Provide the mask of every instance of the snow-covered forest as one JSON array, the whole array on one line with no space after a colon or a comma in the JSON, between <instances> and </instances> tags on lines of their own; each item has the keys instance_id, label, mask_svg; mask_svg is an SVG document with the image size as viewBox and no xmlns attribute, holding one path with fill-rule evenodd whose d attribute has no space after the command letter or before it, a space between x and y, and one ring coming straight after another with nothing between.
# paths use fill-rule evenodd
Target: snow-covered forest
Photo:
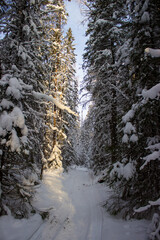
<instances>
[{"instance_id":1,"label":"snow-covered forest","mask_svg":"<svg viewBox=\"0 0 160 240\"><path fill-rule=\"evenodd\" d=\"M110 223L105 220L104 214L110 214L126 220L133 219L153 220L147 237L152 240L160 240L160 103L160 0L94 0L80 1L85 10L85 18L88 24L86 32L87 41L83 56L84 61L83 68L85 76L81 87L76 76L76 59L74 39L71 28L63 30L67 23L67 14L64 0L0 0L0 6L0 173L0 223L3 227L7 222L4 217L8 215L13 222L26 219L33 221L34 216L38 225L49 218L50 224L56 225L57 221L52 209L60 206L64 211L61 210L57 216L64 215L64 222L71 225L69 218L75 220L78 235L72 236L73 231L58 235L32 236L23 239L89 240L111 239L116 240L127 239L133 240L130 236L118 239L116 235L107 235L108 230L105 224L109 223L114 232L115 225ZM81 211L77 211L77 219L70 215L74 213L70 197L76 209L80 208L88 214L93 211L89 218L84 217L90 222L92 217L99 216L93 224L88 224L83 237L78 227L78 218L82 218ZM79 108L79 87L84 102L88 105L88 112L84 121L80 123ZM86 201L91 201L89 197L94 191L96 200L91 202L89 210L84 208L85 202L81 198L82 207L74 195L77 189L81 191L77 199L84 194ZM54 204L41 207L37 199L42 199L43 194L46 194L45 201ZM103 225L100 223L101 209L93 209L103 200ZM52 196L45 192L46 186L55 185ZM84 165L81 170L73 171L73 166ZM62 185L68 189L66 195L61 192ZM22 236L14 237L9 239L16 240L22 240ZM43 226L44 232L50 231L48 227ZM98 190L102 197L97 198ZM65 230L68 225L61 224ZM139 239L135 236L138 240L144 238L141 234ZM98 228L91 232L90 228ZM70 207L70 213L65 212ZM2 236L2 240L8 239ZM109 191L108 196L105 189Z\"/></svg>"}]
</instances>

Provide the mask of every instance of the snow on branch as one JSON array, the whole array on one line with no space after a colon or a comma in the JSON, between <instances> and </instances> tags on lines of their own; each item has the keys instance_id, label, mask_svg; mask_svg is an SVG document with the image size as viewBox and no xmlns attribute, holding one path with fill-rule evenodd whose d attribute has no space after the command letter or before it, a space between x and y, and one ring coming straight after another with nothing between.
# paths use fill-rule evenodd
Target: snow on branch
<instances>
[{"instance_id":1,"label":"snow on branch","mask_svg":"<svg viewBox=\"0 0 160 240\"><path fill-rule=\"evenodd\" d=\"M149 209L150 207L155 206L160 206L160 198L155 201L149 201L149 204L147 205L134 210L134 211L138 213L143 212Z\"/></svg>"},{"instance_id":2,"label":"snow on branch","mask_svg":"<svg viewBox=\"0 0 160 240\"><path fill-rule=\"evenodd\" d=\"M137 213L140 213L145 211L149 209L151 206L152 205L147 205L143 207L140 207L140 208L133 210Z\"/></svg>"},{"instance_id":3,"label":"snow on branch","mask_svg":"<svg viewBox=\"0 0 160 240\"><path fill-rule=\"evenodd\" d=\"M160 49L158 49L146 48L145 51L145 53L149 55L153 58L159 58L160 56Z\"/></svg>"},{"instance_id":4,"label":"snow on branch","mask_svg":"<svg viewBox=\"0 0 160 240\"><path fill-rule=\"evenodd\" d=\"M112 87L118 92L126 99L129 100L129 98L118 88L114 85L115 84L110 83L111 87Z\"/></svg>"},{"instance_id":5,"label":"snow on branch","mask_svg":"<svg viewBox=\"0 0 160 240\"><path fill-rule=\"evenodd\" d=\"M74 115L76 116L78 115L74 112L68 107L61 103L56 99L51 96L49 96L45 94L33 91L32 90L33 96L37 99L44 99L50 102L51 102L56 105L59 109L64 110L65 110L69 113Z\"/></svg>"},{"instance_id":6,"label":"snow on branch","mask_svg":"<svg viewBox=\"0 0 160 240\"><path fill-rule=\"evenodd\" d=\"M149 201L149 204L152 206L160 206L160 198L155 201Z\"/></svg>"},{"instance_id":7,"label":"snow on branch","mask_svg":"<svg viewBox=\"0 0 160 240\"><path fill-rule=\"evenodd\" d=\"M110 173L110 177L113 178L116 176L120 179L121 177L127 180L129 180L134 175L135 171L135 167L133 162L130 162L126 164L120 163L119 161L117 162L114 164L113 163L113 168Z\"/></svg>"},{"instance_id":8,"label":"snow on branch","mask_svg":"<svg viewBox=\"0 0 160 240\"><path fill-rule=\"evenodd\" d=\"M125 123L130 122L130 120L134 117L135 113L136 112L132 109L130 110L122 117L122 121Z\"/></svg>"},{"instance_id":9,"label":"snow on branch","mask_svg":"<svg viewBox=\"0 0 160 240\"><path fill-rule=\"evenodd\" d=\"M142 158L146 161L145 162L141 167L140 170L141 170L151 161L158 160L156 159L160 160L160 149L159 151L155 151L150 154L144 158Z\"/></svg>"},{"instance_id":10,"label":"snow on branch","mask_svg":"<svg viewBox=\"0 0 160 240\"><path fill-rule=\"evenodd\" d=\"M160 96L160 83L158 83L158 84L152 87L151 89L147 90L143 90L142 92L142 96L146 99L150 98L151 99L155 99L155 98Z\"/></svg>"}]
</instances>

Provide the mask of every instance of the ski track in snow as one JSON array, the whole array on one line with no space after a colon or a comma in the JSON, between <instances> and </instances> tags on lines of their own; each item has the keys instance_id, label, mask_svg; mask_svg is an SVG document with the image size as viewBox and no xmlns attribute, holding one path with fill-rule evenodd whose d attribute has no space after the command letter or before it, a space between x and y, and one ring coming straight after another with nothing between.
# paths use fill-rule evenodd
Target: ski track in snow
<instances>
[{"instance_id":1,"label":"ski track in snow","mask_svg":"<svg viewBox=\"0 0 160 240\"><path fill-rule=\"evenodd\" d=\"M3 217L0 218L0 232L2 233L0 240L136 240L146 240L146 232L148 225L148 221L140 220L125 221L109 215L102 206L106 200L108 192L108 189L102 184L97 183L97 179L93 177L93 175L90 170L80 167L76 167L69 170L69 173L63 173L62 169L51 172L49 171L44 173L44 180L33 201L33 205L38 209L43 211L49 209L49 218L44 221L40 220L37 213L37 219L34 215L34 222L32 218L24 221L24 223L20 223L20 220L16 220L10 217L10 223L11 227L6 226L6 231L4 230L5 222L7 223L9 216ZM26 231L29 227L30 231ZM3 226L3 233L1 230Z\"/></svg>"}]
</instances>

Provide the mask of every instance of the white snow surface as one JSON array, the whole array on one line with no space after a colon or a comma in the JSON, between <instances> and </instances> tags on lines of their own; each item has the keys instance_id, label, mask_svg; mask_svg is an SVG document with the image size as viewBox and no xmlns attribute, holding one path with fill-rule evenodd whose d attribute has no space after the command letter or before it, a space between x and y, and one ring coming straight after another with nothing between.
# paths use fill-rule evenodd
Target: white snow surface
<instances>
[{"instance_id":1,"label":"white snow surface","mask_svg":"<svg viewBox=\"0 0 160 240\"><path fill-rule=\"evenodd\" d=\"M103 184L97 183L97 179L90 170L82 167L72 167L68 173L64 173L62 168L52 171L45 172L43 181L32 203L36 208L43 211L48 210L50 214L48 219L42 221L40 215L36 214L28 219L16 220L11 215L0 217L0 239L5 240L82 240L146 240L146 233L149 223L147 220L133 220L125 221L109 215L102 206L106 200L110 193L109 189Z\"/></svg>"}]
</instances>

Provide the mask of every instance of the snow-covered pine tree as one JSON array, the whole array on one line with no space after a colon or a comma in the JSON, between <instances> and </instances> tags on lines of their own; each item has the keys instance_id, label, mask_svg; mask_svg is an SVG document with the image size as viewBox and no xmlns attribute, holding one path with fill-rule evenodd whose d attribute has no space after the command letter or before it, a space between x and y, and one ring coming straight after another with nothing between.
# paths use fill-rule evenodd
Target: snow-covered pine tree
<instances>
[{"instance_id":1,"label":"snow-covered pine tree","mask_svg":"<svg viewBox=\"0 0 160 240\"><path fill-rule=\"evenodd\" d=\"M34 185L37 184L42 174L45 163L47 167L56 165L61 158L61 149L64 137L64 127L62 119L62 110L66 110L74 115L73 111L65 105L66 101L64 95L64 90L69 77L69 73L65 74L67 62L66 62L64 39L62 35L62 26L66 19L64 4L63 0L55 1L47 1L25 0L20 2L17 0L6 1L4 6L1 2L2 21L1 30L3 36L0 42L0 48L2 53L1 62L1 78L0 85L1 89L0 104L0 128L1 144L0 149L1 167L0 171L1 191L1 200L0 204L1 210L1 214L4 214L8 206L16 217L26 217L34 210L30 204L30 200L33 195L34 189ZM51 148L48 157L48 161L46 164L42 150L45 141ZM46 140L46 129L52 129L52 136ZM75 89L73 98L76 99L76 82L74 82ZM48 103L47 107L43 99L55 104ZM48 116L45 118L47 112Z\"/></svg>"},{"instance_id":2,"label":"snow-covered pine tree","mask_svg":"<svg viewBox=\"0 0 160 240\"><path fill-rule=\"evenodd\" d=\"M8 1L4 1L7 7L7 9L3 18L3 27L2 29L3 37L0 41L1 57L1 75L0 86L1 90L0 101L0 135L1 139L0 152L0 166L1 178L0 177L2 193L1 194L0 211L2 215L5 211L7 205L16 217L26 217L32 210L30 203L30 198L32 197L34 190L34 185L38 183L41 173L41 146L43 138L43 105L39 104L33 97L32 90L39 91L41 90L41 85L43 82L43 69L39 49L41 41L41 32L39 20L39 6L37 2L30 0L14 0Z\"/></svg>"},{"instance_id":3,"label":"snow-covered pine tree","mask_svg":"<svg viewBox=\"0 0 160 240\"><path fill-rule=\"evenodd\" d=\"M66 79L64 87L64 95L65 103L69 106L71 110L75 112L78 115L71 115L66 112L62 112L63 130L66 137L63 142L62 154L63 160L63 167L66 168L70 165L73 164L77 163L77 157L76 148L79 129L78 108L77 110L78 104L78 81L76 75L75 77L76 71L75 73L76 61L75 54L74 39L72 34L72 30L69 28L66 34L65 39L65 46L64 57L65 55L64 64L64 73L66 77Z\"/></svg>"},{"instance_id":4,"label":"snow-covered pine tree","mask_svg":"<svg viewBox=\"0 0 160 240\"><path fill-rule=\"evenodd\" d=\"M92 167L96 164L93 162L92 161L92 153L94 146L93 132L94 120L95 116L94 115L95 111L94 110L94 105L92 104L90 104L87 115L85 118L85 119L81 124L79 136L79 140L78 144L79 146L77 150L78 154L79 164L85 165L89 168L94 168Z\"/></svg>"},{"instance_id":5,"label":"snow-covered pine tree","mask_svg":"<svg viewBox=\"0 0 160 240\"><path fill-rule=\"evenodd\" d=\"M63 94L64 90L64 87L66 79L64 65L64 46L63 27L66 22L66 14L63 0L58 0L54 1L44 1L42 9L43 13L42 18L43 24L46 32L45 34L45 38L47 45L47 55L45 52L44 54L48 63L48 67L49 77L47 85L46 93L54 98L58 101L63 102L64 98ZM58 109L56 105L52 103L48 103L46 110L46 129L45 138L44 153L45 161L44 168L56 167L61 165L62 156L61 155L61 148L63 136L62 125L62 110Z\"/></svg>"},{"instance_id":6,"label":"snow-covered pine tree","mask_svg":"<svg viewBox=\"0 0 160 240\"><path fill-rule=\"evenodd\" d=\"M122 119L123 127L123 135L122 142L124 146L122 152L123 157L121 161L116 163L111 173L111 178L118 179L118 201L125 216L128 212L130 216L136 216L134 215L149 217L154 210L156 204L152 207L147 203L151 200L153 202L159 198L160 191L158 181L159 183L159 157L158 153L159 149L159 136L160 132L159 119L159 115L160 111L158 101L159 67L159 57L155 58L151 53L153 48L157 49L159 46L159 40L157 37L160 31L160 19L157 7L160 3L150 0L144 1L128 1L128 5L130 10L130 17L132 25L131 30L131 38L129 39L128 50L128 59L130 84L131 85L129 98L132 105L128 104L128 109ZM116 201L113 207L115 210L117 203ZM134 211L137 207L139 209ZM146 55L148 52L148 58Z\"/></svg>"},{"instance_id":7,"label":"snow-covered pine tree","mask_svg":"<svg viewBox=\"0 0 160 240\"><path fill-rule=\"evenodd\" d=\"M89 39L87 42L86 52L84 56L84 67L87 68L87 74L84 80L86 89L90 92L92 96L91 99L94 103L95 118L94 121L94 145L92 156L95 163L95 169L103 169L116 161L118 156L117 154L118 144L117 137L118 113L120 108L117 103L117 98L123 95L119 88L119 77L117 74L118 65L115 63L117 62L116 55L117 50L123 41L124 31L122 31L122 27L125 23L124 18L126 11L124 7L124 1L119 2L115 1L87 1L90 5L89 21L87 35L89 35Z\"/></svg>"}]
</instances>

